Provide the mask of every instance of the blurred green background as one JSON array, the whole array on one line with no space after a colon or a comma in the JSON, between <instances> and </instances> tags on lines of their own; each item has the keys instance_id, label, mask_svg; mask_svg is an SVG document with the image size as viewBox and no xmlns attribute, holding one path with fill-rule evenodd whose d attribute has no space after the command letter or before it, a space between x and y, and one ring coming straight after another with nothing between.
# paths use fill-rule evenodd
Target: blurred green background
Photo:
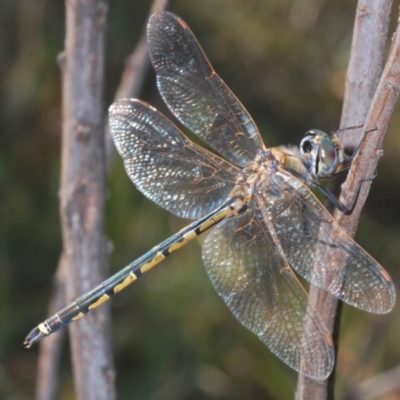
<instances>
[{"instance_id":1,"label":"blurred green background","mask_svg":"<svg viewBox=\"0 0 400 400\"><path fill-rule=\"evenodd\" d=\"M46 316L52 281L61 249L58 195L60 169L60 72L55 58L64 49L64 2L44 0L3 0L0 4L0 374L0 398L20 400L33 398L38 347L25 351L21 344L29 330ZM112 301L113 333L119 399L293 399L297 376L266 349L264 345L237 322L211 287L201 261L200 243L191 243ZM338 127L356 5L356 0L205 0L198 2L180 0L173 3L171 10L183 17L194 32L216 70L252 114L268 146L291 143L297 144L306 130L316 127L330 132ZM112 271L118 270L187 223L158 208L137 191L126 176L120 159L116 157L109 179L109 193L107 205L107 233L114 246L111 262ZM346 399L360 383L400 364L400 306L386 316L374 316L344 305L338 366L337 397ZM394 117L385 145L385 151L363 215L357 237L358 242L386 268L400 289L400 139L398 135L400 116ZM150 1L111 1L106 61L106 108L111 102L122 72L124 59L132 50L146 22ZM68 348L66 343L62 365L60 399L74 399ZM154 75L150 71L141 97L165 111L154 85Z\"/></svg>"}]
</instances>

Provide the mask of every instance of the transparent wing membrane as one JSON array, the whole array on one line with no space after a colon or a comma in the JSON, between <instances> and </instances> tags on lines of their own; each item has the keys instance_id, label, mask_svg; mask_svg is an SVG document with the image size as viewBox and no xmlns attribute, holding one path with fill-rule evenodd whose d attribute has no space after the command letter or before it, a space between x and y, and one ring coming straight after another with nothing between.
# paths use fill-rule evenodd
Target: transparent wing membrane
<instances>
[{"instance_id":1,"label":"transparent wing membrane","mask_svg":"<svg viewBox=\"0 0 400 400\"><path fill-rule=\"evenodd\" d=\"M124 161L125 167L128 175L139 189L152 201L176 215L185 218L195 219L204 216L223 203L233 187L239 170L234 166L190 141L184 134L165 117L155 109L146 103L136 100L123 99L117 102L110 108L109 117L110 129L116 146Z\"/></svg>"},{"instance_id":2,"label":"transparent wing membrane","mask_svg":"<svg viewBox=\"0 0 400 400\"><path fill-rule=\"evenodd\" d=\"M396 296L394 285L387 272L367 253L349 237L343 231L332 217L308 188L286 171L280 170L271 177L270 187L272 192L282 194L278 197L266 198L265 203L266 210L270 217L281 246L290 264L298 273L316 286L324 289L349 304L366 311L376 313L387 313L393 308ZM314 265L319 251L324 255L326 262L322 265ZM346 260L345 265L339 264L338 260Z\"/></svg>"},{"instance_id":3,"label":"transparent wing membrane","mask_svg":"<svg viewBox=\"0 0 400 400\"><path fill-rule=\"evenodd\" d=\"M244 166L254 159L257 153L264 148L259 132L251 117L236 97L212 68L195 37L183 20L173 14L164 12L153 14L150 19L148 26L148 41L150 57L157 76L157 82L160 93L172 113L187 127L228 160L237 165Z\"/></svg>"},{"instance_id":4,"label":"transparent wing membrane","mask_svg":"<svg viewBox=\"0 0 400 400\"><path fill-rule=\"evenodd\" d=\"M238 320L248 329L257 335L268 347L276 355L291 367L307 376L321 380L330 374L334 361L334 353L329 333L309 304L308 297L291 270L284 256L278 249L263 220L250 209L242 215L226 219L210 232L203 246L203 260L213 285ZM308 323L312 325L312 335L305 335L304 327L306 315Z\"/></svg>"}]
</instances>

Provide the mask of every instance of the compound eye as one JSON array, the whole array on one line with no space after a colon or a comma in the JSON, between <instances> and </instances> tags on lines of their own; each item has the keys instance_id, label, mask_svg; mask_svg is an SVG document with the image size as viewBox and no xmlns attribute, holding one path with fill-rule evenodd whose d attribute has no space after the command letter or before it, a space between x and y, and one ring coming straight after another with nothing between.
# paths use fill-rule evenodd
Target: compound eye
<instances>
[{"instance_id":1,"label":"compound eye","mask_svg":"<svg viewBox=\"0 0 400 400\"><path fill-rule=\"evenodd\" d=\"M311 152L313 148L312 144L310 140L307 139L309 138L304 138L301 143L301 149L303 153L311 153Z\"/></svg>"},{"instance_id":2,"label":"compound eye","mask_svg":"<svg viewBox=\"0 0 400 400\"><path fill-rule=\"evenodd\" d=\"M331 175L337 167L339 155L336 147L333 141L329 137L325 137L320 141L319 158L319 162L318 175L321 177Z\"/></svg>"},{"instance_id":3,"label":"compound eye","mask_svg":"<svg viewBox=\"0 0 400 400\"><path fill-rule=\"evenodd\" d=\"M328 136L326 133L320 130L316 129L311 129L306 132L300 144L300 149L303 154L309 154L315 151L316 152L318 151L320 139ZM316 153L315 156L317 155Z\"/></svg>"}]
</instances>

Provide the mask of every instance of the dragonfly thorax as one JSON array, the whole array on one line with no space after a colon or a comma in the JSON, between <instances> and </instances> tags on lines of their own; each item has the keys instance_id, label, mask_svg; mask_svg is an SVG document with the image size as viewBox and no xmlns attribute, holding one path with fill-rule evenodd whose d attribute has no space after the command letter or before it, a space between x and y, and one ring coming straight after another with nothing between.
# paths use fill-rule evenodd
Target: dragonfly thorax
<instances>
[{"instance_id":1,"label":"dragonfly thorax","mask_svg":"<svg viewBox=\"0 0 400 400\"><path fill-rule=\"evenodd\" d=\"M313 179L312 173L309 170L302 157L302 154L296 146L279 146L281 147L269 149L270 150L281 167L288 171L298 178L302 180L305 184L311 184Z\"/></svg>"},{"instance_id":2,"label":"dragonfly thorax","mask_svg":"<svg viewBox=\"0 0 400 400\"><path fill-rule=\"evenodd\" d=\"M235 196L236 193L244 193L245 203L247 203L255 196L261 195L269 190L271 179L279 169L284 169L302 181L308 184L312 182L312 176L303 163L299 149L295 146L291 147L283 147L272 148L266 149L258 154L255 160L247 165L242 171L234 189L229 196Z\"/></svg>"}]
</instances>

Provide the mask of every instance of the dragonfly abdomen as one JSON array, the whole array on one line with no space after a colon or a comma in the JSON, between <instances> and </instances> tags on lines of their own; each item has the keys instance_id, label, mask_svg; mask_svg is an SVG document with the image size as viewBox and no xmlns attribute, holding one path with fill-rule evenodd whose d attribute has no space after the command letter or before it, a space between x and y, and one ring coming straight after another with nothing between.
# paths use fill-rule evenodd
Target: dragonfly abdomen
<instances>
[{"instance_id":1,"label":"dragonfly abdomen","mask_svg":"<svg viewBox=\"0 0 400 400\"><path fill-rule=\"evenodd\" d=\"M242 196L236 196L227 200L224 204L205 217L189 225L146 253L142 256L112 276L88 293L80 297L72 303L40 324L31 331L24 342L24 346L28 348L34 343L79 319L108 300L113 296L135 281L143 274L149 271L161 262L168 256L188 243L223 219L234 213L239 211L244 205L244 201Z\"/></svg>"}]
</instances>

